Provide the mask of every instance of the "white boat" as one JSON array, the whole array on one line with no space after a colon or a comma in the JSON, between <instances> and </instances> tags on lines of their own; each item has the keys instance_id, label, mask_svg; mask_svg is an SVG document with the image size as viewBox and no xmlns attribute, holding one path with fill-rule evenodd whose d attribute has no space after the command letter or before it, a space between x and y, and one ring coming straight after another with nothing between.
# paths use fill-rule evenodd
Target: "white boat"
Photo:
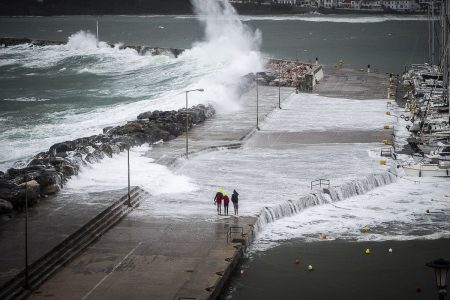
<instances>
[{"instance_id":1,"label":"white boat","mask_svg":"<svg viewBox=\"0 0 450 300\"><path fill-rule=\"evenodd\" d=\"M420 163L411 165L405 166L403 166L404 171L407 176L416 177L450 177L450 165L444 163L434 164L423 163Z\"/></svg>"}]
</instances>

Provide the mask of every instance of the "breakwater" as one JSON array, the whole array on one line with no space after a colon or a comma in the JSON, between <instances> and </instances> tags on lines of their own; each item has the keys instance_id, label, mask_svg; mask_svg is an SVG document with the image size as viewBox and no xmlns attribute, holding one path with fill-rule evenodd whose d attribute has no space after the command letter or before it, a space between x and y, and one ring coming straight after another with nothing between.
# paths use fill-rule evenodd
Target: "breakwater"
<instances>
[{"instance_id":1,"label":"breakwater","mask_svg":"<svg viewBox=\"0 0 450 300\"><path fill-rule=\"evenodd\" d=\"M102 134L59 143L52 145L47 151L36 154L23 168L10 168L4 173L0 171L0 214L10 213L14 210L20 210L24 208L26 198L29 206L35 204L42 198L60 191L66 181L78 173L81 167L98 162L106 156L110 157L134 146L139 146L146 143L151 144L160 141L168 141L172 140L186 131L186 122L188 128L201 123L215 114L213 106L197 105L187 110L183 109L176 111L150 111L139 114L135 120L120 126L104 128Z\"/></svg>"},{"instance_id":2,"label":"breakwater","mask_svg":"<svg viewBox=\"0 0 450 300\"><path fill-rule=\"evenodd\" d=\"M147 46L123 45L119 45L119 48L124 49L134 49L138 54L143 55L167 55L177 57L184 52L184 49L174 48L153 47ZM47 46L62 45L67 43L63 41L42 40L26 38L22 38L2 37L0 40L0 47L10 47L24 44L28 44L31 46ZM115 47L117 45L111 44L107 44L111 47Z\"/></svg>"}]
</instances>

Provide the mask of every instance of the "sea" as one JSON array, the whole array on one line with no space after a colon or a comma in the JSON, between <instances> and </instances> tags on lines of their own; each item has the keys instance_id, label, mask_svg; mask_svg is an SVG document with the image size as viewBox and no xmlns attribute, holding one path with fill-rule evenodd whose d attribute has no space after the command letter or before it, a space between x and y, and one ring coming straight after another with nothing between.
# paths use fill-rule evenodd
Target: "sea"
<instances>
[{"instance_id":1,"label":"sea","mask_svg":"<svg viewBox=\"0 0 450 300\"><path fill-rule=\"evenodd\" d=\"M320 64L335 65L342 58L345 67L364 69L370 64L372 71L401 73L405 65L426 61L428 57L428 26L424 16L330 16L314 15L282 16L240 16L232 22L241 22L247 32L241 32L240 24L223 24L229 22L222 16L213 16L215 22L204 16L66 16L44 17L0 17L0 36L65 41L62 46L31 47L24 45L0 49L0 161L0 170L5 170L58 142L98 133L104 127L118 124L132 118L145 106L150 109L175 109L183 106L181 91L207 79L216 98L221 87L245 74L263 69L261 59L272 57L314 62L317 57ZM106 43L120 45L144 45L188 49L185 54L176 59L168 56L142 56L129 49L110 48ZM99 47L97 47L96 26L99 21ZM205 92L204 99L210 97Z\"/></svg>"},{"instance_id":2,"label":"sea","mask_svg":"<svg viewBox=\"0 0 450 300\"><path fill-rule=\"evenodd\" d=\"M179 109L185 105L184 90L201 87L206 91L192 98L192 104L212 103L219 113L227 112L239 96L237 88L243 75L264 70L267 58L282 58L314 63L317 57L320 64L334 66L342 59L345 68L366 69L369 64L372 72L401 74L408 64L427 62L430 57L428 42L428 22L424 16L358 15L294 15L238 16L228 4L218 10L217 1L208 1L203 7L194 0L197 15L94 16L0 17L0 36L9 37L64 41L63 45L36 47L25 44L0 49L0 172L12 167L23 167L33 155L46 150L54 143L100 133L103 127L118 125L133 119L142 111ZM430 239L450 236L446 218L425 216L421 213L433 202L440 211L449 211L447 203L442 198L446 190L439 182L424 182L419 187L410 182L402 182L336 205L319 206L305 211L301 218L291 217L268 224L261 232L251 252L256 264L276 261L259 259L281 244L290 247L297 242L306 243L320 240L319 233L326 233L329 239L383 241L387 239L408 240L419 236ZM283 152L248 149L210 153L188 162L184 170L176 172L158 165L149 172L155 182L169 181L163 185L166 197L186 201L186 196L171 193L175 184L179 192L188 194L200 190L195 181L211 182L210 169L217 161L226 162L233 167L220 166L219 171L243 168L235 183L253 176L256 167L261 175L269 169L278 176L276 185L288 196L297 176L309 177L303 166L326 160L322 167L324 172L331 168L345 178L346 171L341 169L340 156L329 153L344 153L362 162L352 167L351 174L369 173L375 168L369 158L373 144L315 146ZM324 113L331 130L341 127L359 126L361 122L370 127L381 119L348 120L340 125L332 110L348 105L348 111L371 110L382 116L386 107L378 101L364 102L327 99L319 96L300 95L289 100L292 105L301 100L316 114ZM68 188L99 191L99 178L116 172L118 161L126 161L123 154L108 160L77 178L72 178ZM123 49L123 44L187 49L180 57L140 55L133 49ZM238 279L231 286L224 299L261 299ZM255 194L262 186L273 187L273 177L262 178L265 183L254 182L248 191ZM297 124L292 115L290 126L314 126L320 123L307 110L302 117L309 118L309 124ZM295 168L291 164L290 173L282 168L283 157L296 157ZM373 225L370 235L361 234L360 227L369 223ZM159 213L173 214L175 210L158 205ZM274 117L274 128L286 121L285 116ZM251 257L237 277L253 265ZM278 197L275 190L268 190L270 200ZM413 223L421 225L420 233L410 228ZM407 188L410 197L406 201L401 194ZM404 212L404 207L411 203L414 210ZM162 193L153 185L150 193ZM135 153L148 150L137 148ZM274 267L268 264L266 271Z\"/></svg>"}]
</instances>

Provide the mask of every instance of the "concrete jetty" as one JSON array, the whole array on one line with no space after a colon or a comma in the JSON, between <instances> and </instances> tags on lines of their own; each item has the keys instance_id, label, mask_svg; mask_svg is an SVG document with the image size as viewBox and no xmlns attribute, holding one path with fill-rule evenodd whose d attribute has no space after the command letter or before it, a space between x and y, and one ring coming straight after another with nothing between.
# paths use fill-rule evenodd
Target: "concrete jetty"
<instances>
[{"instance_id":1,"label":"concrete jetty","mask_svg":"<svg viewBox=\"0 0 450 300\"><path fill-rule=\"evenodd\" d=\"M183 217L159 216L154 214L150 206L142 205L136 208L103 236L41 286L34 290L30 298L35 299L123 299L215 299L219 294L223 286L253 237L252 228L256 221L256 217L217 216L211 199L204 199L211 202L211 218L201 219L195 216ZM230 148L239 147L250 137L263 145L265 137L263 132L258 132L255 136L256 114L256 99L255 90L251 90L241 97L241 109L232 114L219 114L189 132L190 157L219 147ZM153 146L150 155L157 163L169 166L176 166L178 159L182 159L185 152L185 137L181 136L174 140ZM269 116L278 105L278 88L260 86L260 111L259 120L263 123L265 116ZM356 86L363 85L373 74L360 74L356 77L356 71L354 79L341 82L341 96L345 98L345 90L357 90ZM342 77L338 74L334 77L326 77L318 86L318 93L332 93L333 80ZM378 84L358 92L361 94L374 95L383 81L379 80ZM48 218L42 219L42 228L48 228L54 221L50 213ZM279 133L277 139L285 138L287 142L293 141L303 144L301 140L289 138L289 134ZM282 100L295 91L291 88L281 88ZM144 202L157 204L160 199L156 196L146 198ZM84 214L73 210L62 223L69 223L73 215ZM16 271L21 269L19 259L14 266ZM54 225L54 232L65 231ZM0 244L9 242L0 236ZM22 245L17 244L8 249L20 248ZM184 206L180 204L178 209L183 210ZM319 90L328 85L329 89ZM15 226L23 226L18 221ZM234 126L225 126L231 122ZM324 141L330 137L323 136Z\"/></svg>"}]
</instances>

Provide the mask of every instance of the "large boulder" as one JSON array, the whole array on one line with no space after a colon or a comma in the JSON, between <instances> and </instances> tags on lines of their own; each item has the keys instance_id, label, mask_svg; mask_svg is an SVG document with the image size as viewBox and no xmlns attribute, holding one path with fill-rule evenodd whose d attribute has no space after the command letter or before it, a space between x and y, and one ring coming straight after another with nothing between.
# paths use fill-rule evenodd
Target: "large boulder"
<instances>
[{"instance_id":1,"label":"large boulder","mask_svg":"<svg viewBox=\"0 0 450 300\"><path fill-rule=\"evenodd\" d=\"M42 193L45 195L49 195L54 194L60 191L60 186L56 184L52 184L52 185L47 186L42 189Z\"/></svg>"},{"instance_id":2,"label":"large boulder","mask_svg":"<svg viewBox=\"0 0 450 300\"><path fill-rule=\"evenodd\" d=\"M147 112L142 113L137 116L137 118L138 120L149 119L152 117L152 113L151 111L147 111Z\"/></svg>"},{"instance_id":3,"label":"large boulder","mask_svg":"<svg viewBox=\"0 0 450 300\"><path fill-rule=\"evenodd\" d=\"M51 146L49 150L50 155L54 156L57 153L70 151L74 151L76 147L76 142L74 141L65 141L67 142L58 143Z\"/></svg>"},{"instance_id":4,"label":"large boulder","mask_svg":"<svg viewBox=\"0 0 450 300\"><path fill-rule=\"evenodd\" d=\"M62 179L62 177L60 173L55 170L57 169L52 168L48 168L41 172L37 178L36 179L36 180L40 185L43 190L46 186L47 186L55 184L57 185L61 185Z\"/></svg>"},{"instance_id":5,"label":"large boulder","mask_svg":"<svg viewBox=\"0 0 450 300\"><path fill-rule=\"evenodd\" d=\"M23 191L23 195L27 197L27 201L30 206L36 203L40 197L41 193L41 188L39 183L35 180L30 180L19 185L19 186Z\"/></svg>"}]
</instances>

